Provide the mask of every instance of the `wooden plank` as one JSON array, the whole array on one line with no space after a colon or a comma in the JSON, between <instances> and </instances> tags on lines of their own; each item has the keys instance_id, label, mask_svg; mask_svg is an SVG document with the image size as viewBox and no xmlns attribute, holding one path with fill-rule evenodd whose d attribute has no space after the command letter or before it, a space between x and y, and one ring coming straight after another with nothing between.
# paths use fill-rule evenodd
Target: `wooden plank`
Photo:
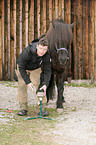
<instances>
[{"instance_id":1,"label":"wooden plank","mask_svg":"<svg viewBox=\"0 0 96 145\"><path fill-rule=\"evenodd\" d=\"M49 24L52 20L52 0L49 0Z\"/></svg>"},{"instance_id":2,"label":"wooden plank","mask_svg":"<svg viewBox=\"0 0 96 145\"><path fill-rule=\"evenodd\" d=\"M25 45L26 35L25 30L26 26L25 15L25 0L23 0L22 3L22 47L24 51Z\"/></svg>"},{"instance_id":3,"label":"wooden plank","mask_svg":"<svg viewBox=\"0 0 96 145\"><path fill-rule=\"evenodd\" d=\"M70 24L71 20L71 0L65 0L65 22L68 24Z\"/></svg>"},{"instance_id":4,"label":"wooden plank","mask_svg":"<svg viewBox=\"0 0 96 145\"><path fill-rule=\"evenodd\" d=\"M38 0L34 1L34 38L36 39L38 37L37 34L37 1ZM42 26L43 22L42 19L43 17L42 16L40 17L40 21L42 24L41 25L41 31L43 27L42 28L43 24ZM40 9L42 9L42 0L41 1ZM42 15L42 12L41 10L41 14Z\"/></svg>"},{"instance_id":5,"label":"wooden plank","mask_svg":"<svg viewBox=\"0 0 96 145\"><path fill-rule=\"evenodd\" d=\"M41 0L41 15L40 18L41 16L40 22L41 20L41 35L45 33L46 33L46 2L47 1Z\"/></svg>"},{"instance_id":6,"label":"wooden plank","mask_svg":"<svg viewBox=\"0 0 96 145\"><path fill-rule=\"evenodd\" d=\"M2 78L4 81L5 77L5 38L4 40L5 36L5 22L4 24L5 17L5 13L4 9L5 5L4 0L2 0Z\"/></svg>"},{"instance_id":7,"label":"wooden plank","mask_svg":"<svg viewBox=\"0 0 96 145\"><path fill-rule=\"evenodd\" d=\"M93 4L93 0L91 1L89 1L90 7L90 11L89 9L90 14L89 19L89 72L90 78L93 78L94 74L94 22L93 24L94 20L93 22L94 14L93 8L94 8Z\"/></svg>"},{"instance_id":8,"label":"wooden plank","mask_svg":"<svg viewBox=\"0 0 96 145\"><path fill-rule=\"evenodd\" d=\"M20 5L20 1L16 1L16 55L17 59L20 53L20 28L19 17Z\"/></svg>"},{"instance_id":9,"label":"wooden plank","mask_svg":"<svg viewBox=\"0 0 96 145\"><path fill-rule=\"evenodd\" d=\"M52 20L55 20L55 1L53 0L52 3Z\"/></svg>"},{"instance_id":10,"label":"wooden plank","mask_svg":"<svg viewBox=\"0 0 96 145\"><path fill-rule=\"evenodd\" d=\"M82 77L82 0L78 0L77 3L77 49L78 53L77 51L78 61L78 72L79 70L78 74L79 72L78 76L79 75L78 79L81 79Z\"/></svg>"},{"instance_id":11,"label":"wooden plank","mask_svg":"<svg viewBox=\"0 0 96 145\"><path fill-rule=\"evenodd\" d=\"M62 0L59 0L58 7L58 18L61 19L62 15L62 9L61 8L62 4Z\"/></svg>"},{"instance_id":12,"label":"wooden plank","mask_svg":"<svg viewBox=\"0 0 96 145\"><path fill-rule=\"evenodd\" d=\"M32 0L30 0L29 13L29 44L34 38L34 1Z\"/></svg>"},{"instance_id":13,"label":"wooden plank","mask_svg":"<svg viewBox=\"0 0 96 145\"><path fill-rule=\"evenodd\" d=\"M2 10L0 8L0 81L2 78L2 28L1 30L2 26ZM0 6L2 6L2 2L0 0Z\"/></svg>"},{"instance_id":14,"label":"wooden plank","mask_svg":"<svg viewBox=\"0 0 96 145\"><path fill-rule=\"evenodd\" d=\"M83 28L82 31L83 31L83 77L85 77L86 78L86 57L85 57L87 54L86 54L86 48L85 48L86 46L85 46L86 41L85 38L87 34L86 34L86 2L85 1L83 1ZM88 27L87 27L88 28ZM88 29L87 30L88 30Z\"/></svg>"},{"instance_id":15,"label":"wooden plank","mask_svg":"<svg viewBox=\"0 0 96 145\"><path fill-rule=\"evenodd\" d=\"M55 19L59 18L58 17L58 0L55 0Z\"/></svg>"},{"instance_id":16,"label":"wooden plank","mask_svg":"<svg viewBox=\"0 0 96 145\"><path fill-rule=\"evenodd\" d=\"M85 31L86 35L84 39L86 40L85 43L86 54L85 67L86 75L86 79L89 79L88 64L88 1L86 1L86 19L85 17L86 21L85 26L86 24L85 28L86 26L86 33ZM83 46L83 48L84 48L84 47ZM84 77L83 78L84 80Z\"/></svg>"},{"instance_id":17,"label":"wooden plank","mask_svg":"<svg viewBox=\"0 0 96 145\"><path fill-rule=\"evenodd\" d=\"M25 37L26 35L25 42L25 47L29 46L28 45L28 0L25 0Z\"/></svg>"},{"instance_id":18,"label":"wooden plank","mask_svg":"<svg viewBox=\"0 0 96 145\"><path fill-rule=\"evenodd\" d=\"M10 12L10 25L11 25L10 29L11 33L10 31L11 39L10 47L11 51L10 55L11 65L11 71L10 69L11 73L11 80L14 80L14 15L13 10L14 12L14 6L13 1L10 1L10 9L11 7Z\"/></svg>"},{"instance_id":19,"label":"wooden plank","mask_svg":"<svg viewBox=\"0 0 96 145\"><path fill-rule=\"evenodd\" d=\"M46 2L47 1L43 0L43 33L46 33Z\"/></svg>"},{"instance_id":20,"label":"wooden plank","mask_svg":"<svg viewBox=\"0 0 96 145\"><path fill-rule=\"evenodd\" d=\"M71 22L71 1L69 0L65 0L65 22L68 24L72 23ZM69 53L69 59L70 57L69 62L69 66L68 77L71 77L71 46L70 44Z\"/></svg>"},{"instance_id":21,"label":"wooden plank","mask_svg":"<svg viewBox=\"0 0 96 145\"><path fill-rule=\"evenodd\" d=\"M32 0L30 0L29 5L29 27L28 32L29 30L28 34L29 32L29 45L31 43L32 39Z\"/></svg>"},{"instance_id":22,"label":"wooden plank","mask_svg":"<svg viewBox=\"0 0 96 145\"><path fill-rule=\"evenodd\" d=\"M14 57L13 68L13 74L14 74L13 78L16 79L15 68L16 70L16 40L17 42L16 35L16 19L17 21L16 16L16 0L14 0L13 7L13 23L14 27L13 25L14 29L13 28L14 32L13 30L14 36L14 45L13 47L14 49L13 53Z\"/></svg>"},{"instance_id":23,"label":"wooden plank","mask_svg":"<svg viewBox=\"0 0 96 145\"><path fill-rule=\"evenodd\" d=\"M22 0L20 0L20 10L19 21L20 27L20 31L19 36L20 34L20 39L18 40L20 40L19 44L20 42L20 52L19 53L23 52L22 51Z\"/></svg>"},{"instance_id":24,"label":"wooden plank","mask_svg":"<svg viewBox=\"0 0 96 145\"><path fill-rule=\"evenodd\" d=\"M49 19L49 9L50 11L49 5L49 1L52 2L52 0L50 1L51 0L47 0L46 3L46 33L49 27L50 20ZM51 16L52 18L52 13ZM51 6L52 8L52 5Z\"/></svg>"},{"instance_id":25,"label":"wooden plank","mask_svg":"<svg viewBox=\"0 0 96 145\"><path fill-rule=\"evenodd\" d=\"M5 18L5 23L4 21L5 25L5 39L4 37L5 41L5 43L4 41L5 45L5 54L4 52L5 58L5 79L8 80L8 2L9 1L5 0L5 15L6 13Z\"/></svg>"},{"instance_id":26,"label":"wooden plank","mask_svg":"<svg viewBox=\"0 0 96 145\"><path fill-rule=\"evenodd\" d=\"M85 79L89 79L88 64L88 1L83 1L83 30L82 28L83 32L83 78Z\"/></svg>"},{"instance_id":27,"label":"wooden plank","mask_svg":"<svg viewBox=\"0 0 96 145\"><path fill-rule=\"evenodd\" d=\"M10 45L10 0L8 0L8 35L7 33L8 37L8 80L12 79L11 78L11 67L10 64L11 66L10 53L10 48L11 50Z\"/></svg>"},{"instance_id":28,"label":"wooden plank","mask_svg":"<svg viewBox=\"0 0 96 145\"><path fill-rule=\"evenodd\" d=\"M74 47L73 46L74 62L74 77L75 79L79 78L80 79L84 78L89 79L89 77L94 76L94 77L96 81L96 1L92 0L93 1L72 0L74 1L68 0L47 0L49 1L43 0L35 0L37 1L32 0L28 1L29 0L19 0L21 1L15 0L12 1L8 0L2 0L0 3L2 14L2 16L0 15L0 47L0 79L11 79L15 78L16 58L17 60L18 54L22 52L22 47L24 50L24 47L28 45L28 43L41 34L43 34L48 29L49 25L49 21L55 20L55 18L60 18L65 16L66 23L70 23L71 21L71 16L70 12L75 13L73 20L77 23L74 27L73 43ZM71 10L71 4L74 5L74 12L72 11ZM28 3L30 8L29 13L29 21L28 18ZM82 5L83 7L83 22L82 19ZM11 13L10 10L10 2L11 4ZM89 10L89 15L87 15L87 14ZM82 30L83 32L84 35L82 35ZM37 7L38 4L39 10ZM64 11L64 7L65 9L65 14ZM10 19L11 21L11 26L10 23ZM83 25L83 30L82 27L82 23ZM40 2L41 6L39 4ZM89 1L89 6L88 4ZM40 23L41 20L41 25ZM29 28L27 27L30 26ZM11 65L10 63L11 60ZM11 75L10 73L11 70Z\"/></svg>"},{"instance_id":29,"label":"wooden plank","mask_svg":"<svg viewBox=\"0 0 96 145\"><path fill-rule=\"evenodd\" d=\"M43 0L39 1L41 2L40 8L41 14L40 19L40 23L41 33L42 36L43 32Z\"/></svg>"},{"instance_id":30,"label":"wooden plank","mask_svg":"<svg viewBox=\"0 0 96 145\"><path fill-rule=\"evenodd\" d=\"M73 18L73 22L75 23L73 30L73 60L74 66L72 67L74 67L73 69L74 73L73 71L74 75L73 74L75 81L78 77L77 72L78 72L77 67L78 69L77 64L77 59L78 61L77 52L76 39L76 4L74 0L72 6L73 12L72 10L73 14L72 12L73 16L72 14Z\"/></svg>"},{"instance_id":31,"label":"wooden plank","mask_svg":"<svg viewBox=\"0 0 96 145\"><path fill-rule=\"evenodd\" d=\"M62 4L61 8L62 10L61 9L62 14L62 18L64 21L64 0L61 0L61 6Z\"/></svg>"},{"instance_id":32,"label":"wooden plank","mask_svg":"<svg viewBox=\"0 0 96 145\"><path fill-rule=\"evenodd\" d=\"M68 3L68 10L67 8L68 12L66 13L68 13L68 17L67 22L69 25L71 22L71 1L69 0ZM69 62L69 76L70 78L72 74L71 73L71 58L72 60L71 55L71 46L70 44L69 53L69 59L70 57Z\"/></svg>"},{"instance_id":33,"label":"wooden plank","mask_svg":"<svg viewBox=\"0 0 96 145\"><path fill-rule=\"evenodd\" d=\"M32 0L32 41L34 38L34 1Z\"/></svg>"},{"instance_id":34,"label":"wooden plank","mask_svg":"<svg viewBox=\"0 0 96 145\"><path fill-rule=\"evenodd\" d=\"M40 34L40 0L37 0L37 35L39 38Z\"/></svg>"},{"instance_id":35,"label":"wooden plank","mask_svg":"<svg viewBox=\"0 0 96 145\"><path fill-rule=\"evenodd\" d=\"M94 35L95 35L94 40L94 77L96 82L96 1L94 1L94 29L95 27L94 32L95 30Z\"/></svg>"}]
</instances>

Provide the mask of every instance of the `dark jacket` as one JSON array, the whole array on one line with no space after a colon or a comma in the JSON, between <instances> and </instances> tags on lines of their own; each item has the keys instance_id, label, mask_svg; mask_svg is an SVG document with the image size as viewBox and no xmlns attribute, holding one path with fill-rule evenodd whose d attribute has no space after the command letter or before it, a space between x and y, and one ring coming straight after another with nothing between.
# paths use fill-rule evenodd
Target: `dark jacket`
<instances>
[{"instance_id":1,"label":"dark jacket","mask_svg":"<svg viewBox=\"0 0 96 145\"><path fill-rule=\"evenodd\" d=\"M41 81L42 79L42 86L44 83L47 87L49 84L49 83L51 75L51 65L50 56L49 49L46 53L46 54L41 57L38 56L36 52L37 52L36 46L37 46L39 40L37 39L33 41L32 41L28 47L24 48L23 52L20 54L17 60L17 62L19 69L20 73L26 84L32 83L31 82L31 81L28 75L27 74L26 70L34 70L41 67L42 72L40 78Z\"/></svg>"}]
</instances>

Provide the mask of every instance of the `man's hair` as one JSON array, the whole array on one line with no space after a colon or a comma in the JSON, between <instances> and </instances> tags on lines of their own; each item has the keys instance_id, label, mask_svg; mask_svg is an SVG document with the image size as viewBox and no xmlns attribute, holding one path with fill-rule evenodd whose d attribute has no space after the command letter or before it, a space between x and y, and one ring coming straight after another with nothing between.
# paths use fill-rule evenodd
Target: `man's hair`
<instances>
[{"instance_id":1,"label":"man's hair","mask_svg":"<svg viewBox=\"0 0 96 145\"><path fill-rule=\"evenodd\" d=\"M48 44L48 39L44 37L45 38L41 38L38 43L39 46L39 44L44 46L48 46L49 42Z\"/></svg>"}]
</instances>

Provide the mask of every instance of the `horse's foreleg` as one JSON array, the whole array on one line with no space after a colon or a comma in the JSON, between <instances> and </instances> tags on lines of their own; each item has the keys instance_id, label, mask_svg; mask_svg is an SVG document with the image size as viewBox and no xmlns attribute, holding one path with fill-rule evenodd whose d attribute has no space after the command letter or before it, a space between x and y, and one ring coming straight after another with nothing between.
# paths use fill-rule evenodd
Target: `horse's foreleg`
<instances>
[{"instance_id":1,"label":"horse's foreleg","mask_svg":"<svg viewBox=\"0 0 96 145\"><path fill-rule=\"evenodd\" d=\"M63 96L64 86L64 82L62 77L58 76L56 76L56 82L58 93L57 104L57 108L63 108L63 103L64 97Z\"/></svg>"}]
</instances>

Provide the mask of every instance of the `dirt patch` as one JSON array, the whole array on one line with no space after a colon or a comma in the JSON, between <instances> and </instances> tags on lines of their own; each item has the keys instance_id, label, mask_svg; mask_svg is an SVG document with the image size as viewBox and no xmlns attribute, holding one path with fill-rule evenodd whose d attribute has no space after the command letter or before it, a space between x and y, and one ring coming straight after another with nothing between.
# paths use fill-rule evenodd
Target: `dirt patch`
<instances>
[{"instance_id":1,"label":"dirt patch","mask_svg":"<svg viewBox=\"0 0 96 145\"><path fill-rule=\"evenodd\" d=\"M59 144L64 145L96 145L96 88L92 88L74 87L65 87L65 91L64 94L66 102L66 104L64 104L64 108L63 112L58 115L60 116L56 118L55 127L53 128L49 128L49 129L45 134L49 135L54 144L59 145ZM8 87L3 83L1 84L0 85L0 108L4 110L7 108L11 110L19 110L19 106L17 98L17 87ZM7 121L6 118L2 115L3 113L1 109L0 114L0 123L7 123L8 119L12 121L14 121L13 116L16 114L11 114L8 116L7 117ZM34 96L31 95L31 94L29 90L29 98L28 96L29 105L32 104L36 104ZM57 108L56 107L56 99L52 100L54 101L50 101L47 107ZM16 81L15 86L17 86L18 85Z\"/></svg>"}]
</instances>

